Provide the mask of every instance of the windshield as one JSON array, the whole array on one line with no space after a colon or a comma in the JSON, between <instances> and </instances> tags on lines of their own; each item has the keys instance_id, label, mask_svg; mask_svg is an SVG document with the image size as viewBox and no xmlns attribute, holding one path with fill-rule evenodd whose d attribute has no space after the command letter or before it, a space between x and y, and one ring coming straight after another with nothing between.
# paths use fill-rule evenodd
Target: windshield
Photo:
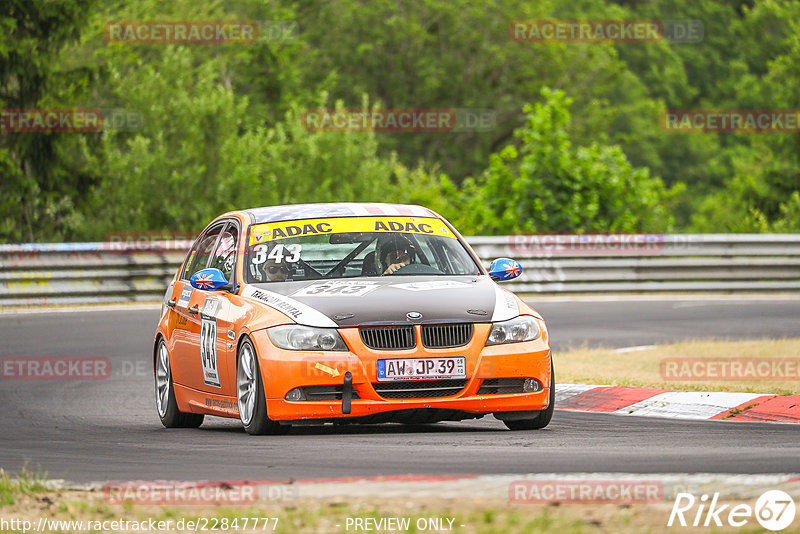
<instances>
[{"instance_id":1,"label":"windshield","mask_svg":"<svg viewBox=\"0 0 800 534\"><path fill-rule=\"evenodd\" d=\"M441 220L434 218L408 217L353 217L349 218L314 219L253 225L250 230L246 255L246 277L248 283L254 283L396 275L475 275L479 273L478 266L457 238Z\"/></svg>"}]
</instances>

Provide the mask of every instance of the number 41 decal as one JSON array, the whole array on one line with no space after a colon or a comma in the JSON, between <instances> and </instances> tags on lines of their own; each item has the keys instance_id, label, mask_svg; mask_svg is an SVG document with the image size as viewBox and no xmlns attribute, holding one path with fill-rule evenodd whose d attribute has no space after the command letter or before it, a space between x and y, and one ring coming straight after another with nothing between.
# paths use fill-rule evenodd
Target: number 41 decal
<instances>
[{"instance_id":1,"label":"number 41 decal","mask_svg":"<svg viewBox=\"0 0 800 534\"><path fill-rule=\"evenodd\" d=\"M218 364L216 343L217 337L217 323L216 318L209 318L203 317L201 320L201 331L200 350L203 375L205 384L216 387L221 387L218 370Z\"/></svg>"}]
</instances>

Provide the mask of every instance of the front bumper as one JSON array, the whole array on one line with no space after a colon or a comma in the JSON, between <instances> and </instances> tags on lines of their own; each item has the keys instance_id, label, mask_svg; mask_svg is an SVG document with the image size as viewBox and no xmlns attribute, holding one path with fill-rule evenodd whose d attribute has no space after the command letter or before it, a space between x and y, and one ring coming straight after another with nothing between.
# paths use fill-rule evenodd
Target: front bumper
<instances>
[{"instance_id":1,"label":"front bumper","mask_svg":"<svg viewBox=\"0 0 800 534\"><path fill-rule=\"evenodd\" d=\"M543 337L527 342L484 347L490 325L476 323L473 338L467 346L448 349L428 349L420 345L411 350L395 351L375 351L363 345L357 328L339 329L351 352L302 352L279 349L273 345L264 330L252 333L259 357L267 401L267 413L272 420L293 421L311 419L358 418L386 412L427 409L450 410L476 415L509 411L536 411L546 409L549 404L551 356L545 328ZM445 397L391 399L383 397L375 390L377 359L412 357L436 357L441 356L465 356L467 365L467 380L463 388L455 394ZM353 398L350 413L344 415L341 400L288 401L284 398L292 388L331 385L342 385L346 371L352 373L352 384L358 398ZM534 393L488 394L478 392L484 380L491 378L534 378L541 383L542 389Z\"/></svg>"},{"instance_id":2,"label":"front bumper","mask_svg":"<svg viewBox=\"0 0 800 534\"><path fill-rule=\"evenodd\" d=\"M342 401L317 401L291 402L280 399L267 399L267 409L270 419L281 421L294 421L339 418L359 418L386 412L426 409L449 410L479 415L510 411L539 411L548 407L549 395L549 387L537 393L483 396L467 395L456 397L430 399L400 400L395 399L378 401L353 399L350 414L342 414Z\"/></svg>"}]
</instances>

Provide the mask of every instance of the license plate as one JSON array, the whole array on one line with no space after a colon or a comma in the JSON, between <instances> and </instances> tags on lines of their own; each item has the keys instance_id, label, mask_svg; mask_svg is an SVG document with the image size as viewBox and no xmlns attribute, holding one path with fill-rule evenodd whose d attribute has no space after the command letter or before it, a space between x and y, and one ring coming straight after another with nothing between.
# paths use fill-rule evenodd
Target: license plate
<instances>
[{"instance_id":1,"label":"license plate","mask_svg":"<svg viewBox=\"0 0 800 534\"><path fill-rule=\"evenodd\" d=\"M413 358L381 359L377 360L377 378L378 382L387 381L428 380L466 378L466 357L442 357L440 358Z\"/></svg>"}]
</instances>

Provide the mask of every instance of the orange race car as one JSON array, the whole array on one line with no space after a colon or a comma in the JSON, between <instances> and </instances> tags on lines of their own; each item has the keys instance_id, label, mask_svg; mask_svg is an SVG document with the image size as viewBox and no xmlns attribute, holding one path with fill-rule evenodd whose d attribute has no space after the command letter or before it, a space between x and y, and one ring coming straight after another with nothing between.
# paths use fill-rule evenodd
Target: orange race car
<instances>
[{"instance_id":1,"label":"orange race car","mask_svg":"<svg viewBox=\"0 0 800 534\"><path fill-rule=\"evenodd\" d=\"M386 204L332 203L267 207L227 213L212 221L196 240L166 291L154 342L153 355L157 412L165 427L198 427L206 415L239 418L249 434L283 433L293 424L336 422L396 422L415 423L478 418L491 413L513 431L547 427L553 414L555 390L548 334L542 317L516 296L498 286L495 280L513 279L522 272L519 263L506 257L494 261L487 271L464 239L444 218L424 207Z\"/></svg>"}]
</instances>

